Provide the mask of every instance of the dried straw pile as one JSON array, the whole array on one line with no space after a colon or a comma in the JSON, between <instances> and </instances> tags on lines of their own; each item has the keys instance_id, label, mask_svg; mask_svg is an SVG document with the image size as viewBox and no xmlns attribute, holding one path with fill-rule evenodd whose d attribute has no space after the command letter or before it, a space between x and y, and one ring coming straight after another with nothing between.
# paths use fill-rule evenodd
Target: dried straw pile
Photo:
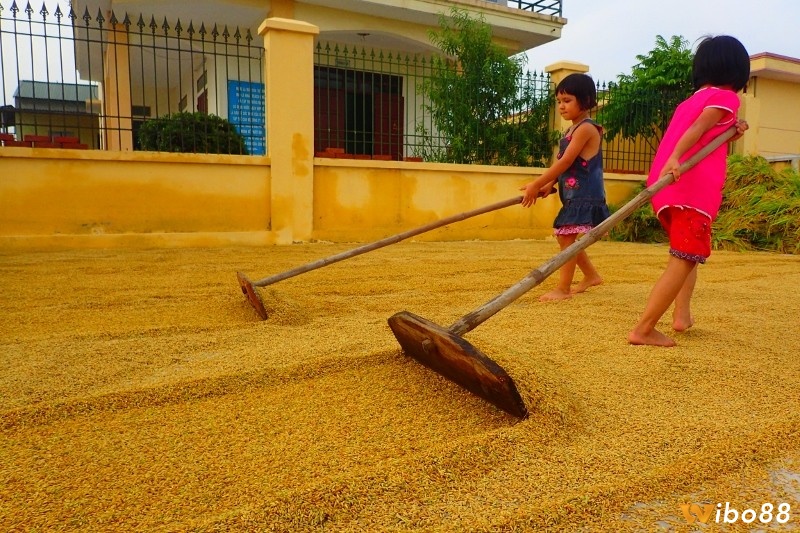
<instances>
[{"instance_id":1,"label":"dried straw pile","mask_svg":"<svg viewBox=\"0 0 800 533\"><path fill-rule=\"evenodd\" d=\"M385 321L394 312L407 310L446 326L501 292L557 252L554 242L402 243L262 289L273 317L261 322L239 291L234 272L240 269L255 279L349 248L344 245L315 244L259 248L52 251L0 253L0 530L165 531L303 531L323 528L339 531L617 531L690 530L679 508L682 503L727 502L740 509L785 501L800 515L800 256L717 251L702 269L697 291L695 328L678 336L678 348L631 347L624 340L667 256L664 246L600 242L589 249L607 283L570 301L542 304L536 299L555 282L551 278L465 337L513 374L534 415L519 423L403 356Z\"/></svg>"}]
</instances>

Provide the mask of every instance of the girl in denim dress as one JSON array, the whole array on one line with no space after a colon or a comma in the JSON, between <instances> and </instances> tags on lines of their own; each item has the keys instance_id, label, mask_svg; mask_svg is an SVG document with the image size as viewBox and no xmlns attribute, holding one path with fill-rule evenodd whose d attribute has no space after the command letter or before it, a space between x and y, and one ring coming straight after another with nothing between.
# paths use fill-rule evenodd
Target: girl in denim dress
<instances>
[{"instance_id":1,"label":"girl in denim dress","mask_svg":"<svg viewBox=\"0 0 800 533\"><path fill-rule=\"evenodd\" d=\"M579 235L586 233L609 216L603 181L603 166L601 146L603 128L589 118L589 110L596 106L596 91L594 81L586 74L570 74L555 87L559 113L573 124L561 139L556 162L537 179L519 189L525 192L522 203L525 208L533 205L538 197L547 197L552 186L557 182L562 207L554 221L554 233L562 251L574 243ZM602 279L584 250L574 258L563 265L559 272L559 280L556 288L540 297L540 301L563 300L602 283ZM572 283L576 266L585 276L573 289Z\"/></svg>"}]
</instances>

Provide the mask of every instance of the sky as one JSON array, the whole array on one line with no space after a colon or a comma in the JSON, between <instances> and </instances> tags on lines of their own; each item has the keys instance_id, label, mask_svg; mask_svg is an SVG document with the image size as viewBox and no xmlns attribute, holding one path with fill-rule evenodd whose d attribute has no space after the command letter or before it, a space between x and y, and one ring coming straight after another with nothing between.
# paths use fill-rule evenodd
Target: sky
<instances>
[{"instance_id":1,"label":"sky","mask_svg":"<svg viewBox=\"0 0 800 533\"><path fill-rule=\"evenodd\" d=\"M590 68L589 74L598 82L616 81L618 74L629 74L633 66L637 64L636 55L647 55L655 48L656 36L661 34L668 42L673 35L684 36L693 50L697 41L705 35L728 34L739 39L751 55L766 52L800 59L800 0L751 0L743 2L732 0L562 0L562 16L569 21L562 29L560 39L528 51L527 70L540 72L548 65L563 60L587 64Z\"/></svg>"}]
</instances>

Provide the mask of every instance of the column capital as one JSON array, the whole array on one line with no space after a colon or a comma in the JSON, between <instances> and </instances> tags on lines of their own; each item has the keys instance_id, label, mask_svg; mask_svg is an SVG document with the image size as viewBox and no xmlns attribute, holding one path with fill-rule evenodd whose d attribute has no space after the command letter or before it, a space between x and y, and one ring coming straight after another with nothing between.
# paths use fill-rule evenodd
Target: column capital
<instances>
[{"instance_id":1,"label":"column capital","mask_svg":"<svg viewBox=\"0 0 800 533\"><path fill-rule=\"evenodd\" d=\"M258 33L262 36L268 32L275 30L309 34L316 35L320 33L319 27L303 21L275 17L264 19L258 29Z\"/></svg>"}]
</instances>

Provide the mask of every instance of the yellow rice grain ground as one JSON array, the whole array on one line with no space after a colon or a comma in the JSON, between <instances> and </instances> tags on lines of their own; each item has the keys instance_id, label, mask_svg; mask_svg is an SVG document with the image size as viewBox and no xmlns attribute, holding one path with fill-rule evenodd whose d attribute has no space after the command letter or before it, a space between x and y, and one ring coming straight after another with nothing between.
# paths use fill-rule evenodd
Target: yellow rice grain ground
<instances>
[{"instance_id":1,"label":"yellow rice grain ground","mask_svg":"<svg viewBox=\"0 0 800 533\"><path fill-rule=\"evenodd\" d=\"M348 249L349 245L324 243L266 247L0 252L0 531L701 531L800 531L800 256L717 251L701 269L694 309L697 324L671 349L630 346L624 341L667 257L664 246L600 242L588 249L606 283L569 301L543 304L536 300L556 282L550 278L464 337L510 372L533 414L520 423L402 355L385 319L405 309L446 327L509 287L557 252L553 241L402 243L260 289L271 316L261 322L240 292L234 272L241 270L255 280ZM742 510L787 502L791 507L789 522L689 525L680 504L720 502Z\"/></svg>"}]
</instances>

